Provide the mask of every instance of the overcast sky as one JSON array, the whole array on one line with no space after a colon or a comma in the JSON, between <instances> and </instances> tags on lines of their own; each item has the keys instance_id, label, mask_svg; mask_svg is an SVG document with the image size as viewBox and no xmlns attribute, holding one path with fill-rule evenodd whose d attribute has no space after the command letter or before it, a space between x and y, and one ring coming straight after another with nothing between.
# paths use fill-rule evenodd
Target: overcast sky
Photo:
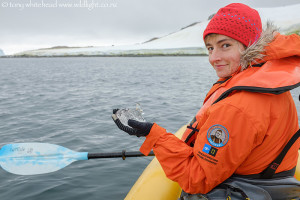
<instances>
[{"instance_id":1,"label":"overcast sky","mask_svg":"<svg viewBox=\"0 0 300 200\"><path fill-rule=\"evenodd\" d=\"M241 1L209 0L0 0L0 22L1 26L0 33L0 47L6 55L30 49L45 48L55 46L93 46L116 45L140 43L155 37L160 37L176 31L192 23L207 20L208 16L215 12L221 7L233 2L241 2L255 8L262 7L274 7L300 3L300 0L245 0ZM62 4L70 6L62 8Z\"/></svg>"}]
</instances>

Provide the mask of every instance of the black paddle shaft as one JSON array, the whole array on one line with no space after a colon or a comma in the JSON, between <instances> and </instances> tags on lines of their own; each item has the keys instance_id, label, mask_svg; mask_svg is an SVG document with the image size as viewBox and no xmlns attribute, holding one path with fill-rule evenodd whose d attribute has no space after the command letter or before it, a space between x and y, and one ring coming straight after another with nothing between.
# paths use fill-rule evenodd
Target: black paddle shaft
<instances>
[{"instance_id":1,"label":"black paddle shaft","mask_svg":"<svg viewBox=\"0 0 300 200\"><path fill-rule=\"evenodd\" d=\"M104 153L88 153L88 159L106 158L113 158L122 157L123 161L124 160L128 157L141 157L145 156L145 155L138 151L128 152L127 153L124 149L122 152L118 152ZM154 152L152 151L151 151L148 156L154 156Z\"/></svg>"}]
</instances>

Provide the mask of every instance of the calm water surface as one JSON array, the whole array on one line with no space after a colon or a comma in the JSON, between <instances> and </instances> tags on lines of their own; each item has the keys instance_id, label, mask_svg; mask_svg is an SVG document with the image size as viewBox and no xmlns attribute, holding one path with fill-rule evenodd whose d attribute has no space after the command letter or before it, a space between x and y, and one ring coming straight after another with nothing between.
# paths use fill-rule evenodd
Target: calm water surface
<instances>
[{"instance_id":1,"label":"calm water surface","mask_svg":"<svg viewBox=\"0 0 300 200\"><path fill-rule=\"evenodd\" d=\"M172 133L189 121L201 106L201 103L212 84L218 79L209 65L207 57L110 57L106 58L98 57L80 58L6 58L0 59L0 130L1 135L0 146L11 143L24 142L37 142L57 144L76 151L95 152L107 152L138 150L143 141L143 138L130 137L115 126L111 118L111 113L113 108L135 107L137 101L142 105L146 120L156 122ZM129 190L152 158L144 158L112 159L101 159L75 162L65 168L54 173L30 176L17 176L0 169L0 199L21 200L54 200L82 199L86 200L103 199L118 200L124 198ZM300 108L298 97L300 90L296 89L292 91L299 114Z\"/></svg>"}]
</instances>

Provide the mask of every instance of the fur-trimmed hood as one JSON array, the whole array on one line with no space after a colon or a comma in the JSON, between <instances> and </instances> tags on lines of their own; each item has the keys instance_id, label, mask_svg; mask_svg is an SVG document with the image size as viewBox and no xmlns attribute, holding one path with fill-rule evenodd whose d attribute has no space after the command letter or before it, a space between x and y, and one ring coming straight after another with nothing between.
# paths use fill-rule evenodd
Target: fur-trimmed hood
<instances>
[{"instance_id":1,"label":"fur-trimmed hood","mask_svg":"<svg viewBox=\"0 0 300 200\"><path fill-rule=\"evenodd\" d=\"M254 64L260 63L264 59L266 55L265 53L265 49L274 39L274 33L278 31L278 30L271 22L267 22L266 27L262 32L260 38L254 43L248 47L246 49L244 52L242 52L240 64L241 62L241 69L242 71Z\"/></svg>"}]
</instances>

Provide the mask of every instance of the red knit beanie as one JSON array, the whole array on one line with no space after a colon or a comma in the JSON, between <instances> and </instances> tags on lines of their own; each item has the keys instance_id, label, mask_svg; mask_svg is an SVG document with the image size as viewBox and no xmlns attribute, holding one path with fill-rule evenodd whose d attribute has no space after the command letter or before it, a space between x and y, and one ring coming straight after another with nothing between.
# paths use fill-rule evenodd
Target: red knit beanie
<instances>
[{"instance_id":1,"label":"red knit beanie","mask_svg":"<svg viewBox=\"0 0 300 200\"><path fill-rule=\"evenodd\" d=\"M203 34L203 40L209 34L213 33L225 35L241 42L246 46L250 45L257 41L260 36L262 31L262 27L261 20L259 13L255 10L244 4L238 3L232 3L222 8L216 13L207 26Z\"/></svg>"}]
</instances>

